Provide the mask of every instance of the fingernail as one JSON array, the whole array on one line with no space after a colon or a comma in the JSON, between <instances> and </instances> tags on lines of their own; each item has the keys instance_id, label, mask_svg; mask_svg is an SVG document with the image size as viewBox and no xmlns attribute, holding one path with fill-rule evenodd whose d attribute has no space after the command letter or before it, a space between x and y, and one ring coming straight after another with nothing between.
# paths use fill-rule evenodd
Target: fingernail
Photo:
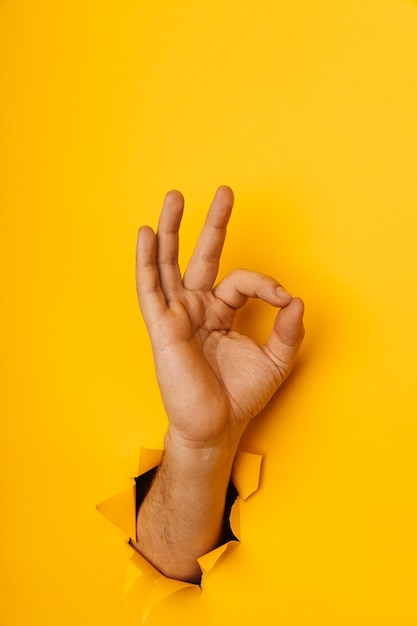
<instances>
[{"instance_id":1,"label":"fingernail","mask_svg":"<svg viewBox=\"0 0 417 626\"><path fill-rule=\"evenodd\" d=\"M277 286L276 292L279 298L284 299L292 299L292 295L288 292L281 286L279 286L278 288Z\"/></svg>"}]
</instances>

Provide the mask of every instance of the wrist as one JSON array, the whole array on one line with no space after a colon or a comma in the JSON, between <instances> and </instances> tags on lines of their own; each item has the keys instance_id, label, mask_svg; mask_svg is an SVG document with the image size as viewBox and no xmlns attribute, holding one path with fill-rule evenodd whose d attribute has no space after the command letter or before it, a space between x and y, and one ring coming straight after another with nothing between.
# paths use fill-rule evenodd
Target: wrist
<instances>
[{"instance_id":1,"label":"wrist","mask_svg":"<svg viewBox=\"0 0 417 626\"><path fill-rule=\"evenodd\" d=\"M188 473L195 473L199 475L203 473L211 473L216 472L221 468L231 468L238 446L240 440L240 436L236 434L232 436L230 433L225 433L215 439L207 441L199 441L187 439L176 433L174 429L170 428L165 437L165 451L164 455L171 465L173 464L184 469Z\"/></svg>"}]
</instances>

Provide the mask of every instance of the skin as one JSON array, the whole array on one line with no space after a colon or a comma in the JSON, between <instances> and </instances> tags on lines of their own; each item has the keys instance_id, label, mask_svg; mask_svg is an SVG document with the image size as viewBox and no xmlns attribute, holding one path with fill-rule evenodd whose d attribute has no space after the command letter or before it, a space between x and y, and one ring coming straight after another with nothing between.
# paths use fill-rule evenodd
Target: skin
<instances>
[{"instance_id":1,"label":"skin","mask_svg":"<svg viewBox=\"0 0 417 626\"><path fill-rule=\"evenodd\" d=\"M223 185L217 190L191 258L182 277L178 264L178 234L184 206L183 196L177 191L169 191L165 198L156 233L148 226L141 227L138 234L136 275L137 289L142 314L151 340L158 382L169 422L163 458L154 481L139 511L135 548L166 576L195 583L200 582L201 572L196 559L221 544L226 493L238 444L247 425L264 407L291 371L304 336L302 299L292 297L273 277L243 269L235 270L216 284L220 258L233 205L233 191ZM251 298L260 298L278 310L267 345L260 345L232 329L236 313Z\"/></svg>"}]
</instances>

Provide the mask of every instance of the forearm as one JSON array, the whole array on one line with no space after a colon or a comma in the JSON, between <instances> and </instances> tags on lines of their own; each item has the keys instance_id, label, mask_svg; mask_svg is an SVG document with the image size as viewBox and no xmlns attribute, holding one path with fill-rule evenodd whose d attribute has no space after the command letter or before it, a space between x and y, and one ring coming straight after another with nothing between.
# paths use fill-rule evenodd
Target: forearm
<instances>
[{"instance_id":1,"label":"forearm","mask_svg":"<svg viewBox=\"0 0 417 626\"><path fill-rule=\"evenodd\" d=\"M205 448L191 447L179 442L168 432L165 442L165 452L154 481L139 510L137 525L137 534L136 549L166 576L195 583L200 581L201 572L196 559L221 544L224 528L224 516L226 495L238 442L238 438L225 438Z\"/></svg>"}]
</instances>

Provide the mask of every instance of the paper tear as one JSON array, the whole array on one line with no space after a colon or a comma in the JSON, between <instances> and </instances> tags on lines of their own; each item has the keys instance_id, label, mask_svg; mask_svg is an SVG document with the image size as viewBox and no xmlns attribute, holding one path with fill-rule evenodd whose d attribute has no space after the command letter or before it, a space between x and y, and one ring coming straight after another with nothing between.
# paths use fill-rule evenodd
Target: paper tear
<instances>
[{"instance_id":1,"label":"paper tear","mask_svg":"<svg viewBox=\"0 0 417 626\"><path fill-rule=\"evenodd\" d=\"M130 537L136 537L136 487L134 483L130 488L98 504L96 507L107 519L118 527L124 533Z\"/></svg>"},{"instance_id":2,"label":"paper tear","mask_svg":"<svg viewBox=\"0 0 417 626\"><path fill-rule=\"evenodd\" d=\"M125 575L121 597L124 601L131 590L135 585L144 572L136 566L132 559L128 561L126 568Z\"/></svg>"},{"instance_id":3,"label":"paper tear","mask_svg":"<svg viewBox=\"0 0 417 626\"><path fill-rule=\"evenodd\" d=\"M142 573L153 574L159 576L161 575L161 572L156 568L135 549L133 548L133 554L130 560L133 567L134 567Z\"/></svg>"},{"instance_id":4,"label":"paper tear","mask_svg":"<svg viewBox=\"0 0 417 626\"><path fill-rule=\"evenodd\" d=\"M191 587L195 588L201 591L198 585L193 584L168 578L162 575L160 575L158 579L153 584L143 611L141 620L144 624L150 613L161 601L184 588Z\"/></svg>"},{"instance_id":5,"label":"paper tear","mask_svg":"<svg viewBox=\"0 0 417 626\"><path fill-rule=\"evenodd\" d=\"M229 517L230 525L233 533L240 541L241 539L240 514L240 498L236 498L236 499L232 506Z\"/></svg>"},{"instance_id":6,"label":"paper tear","mask_svg":"<svg viewBox=\"0 0 417 626\"><path fill-rule=\"evenodd\" d=\"M207 573L212 570L214 566L220 558L227 550L230 544L237 542L233 540L226 543L197 559L203 574Z\"/></svg>"},{"instance_id":7,"label":"paper tear","mask_svg":"<svg viewBox=\"0 0 417 626\"><path fill-rule=\"evenodd\" d=\"M127 564L122 592L123 601L144 574L154 575L154 580L142 613L142 623L145 622L153 608L160 602L174 593L188 587L193 587L201 591L201 586L165 577L148 561L129 544L130 552L130 558ZM232 505L229 518L231 529L236 538L240 537L240 502L245 500L257 490L259 485L262 456L239 450L236 455L232 471L232 481L238 493L238 497ZM136 537L136 483L132 487L98 504L96 508L111 522L128 535L129 539ZM237 540L231 540L197 559L203 574L201 583L203 587L204 575L212 570L220 558L232 544L237 544ZM155 467L160 463L163 454L163 450L140 448L139 457L139 477Z\"/></svg>"},{"instance_id":8,"label":"paper tear","mask_svg":"<svg viewBox=\"0 0 417 626\"><path fill-rule=\"evenodd\" d=\"M163 454L163 450L159 450L145 448L141 448L139 456L138 473L137 475L139 476L159 465Z\"/></svg>"},{"instance_id":9,"label":"paper tear","mask_svg":"<svg viewBox=\"0 0 417 626\"><path fill-rule=\"evenodd\" d=\"M262 455L250 453L238 450L234 462L232 472L232 480L237 490L240 497L245 500L257 490L259 486L262 459Z\"/></svg>"}]
</instances>

